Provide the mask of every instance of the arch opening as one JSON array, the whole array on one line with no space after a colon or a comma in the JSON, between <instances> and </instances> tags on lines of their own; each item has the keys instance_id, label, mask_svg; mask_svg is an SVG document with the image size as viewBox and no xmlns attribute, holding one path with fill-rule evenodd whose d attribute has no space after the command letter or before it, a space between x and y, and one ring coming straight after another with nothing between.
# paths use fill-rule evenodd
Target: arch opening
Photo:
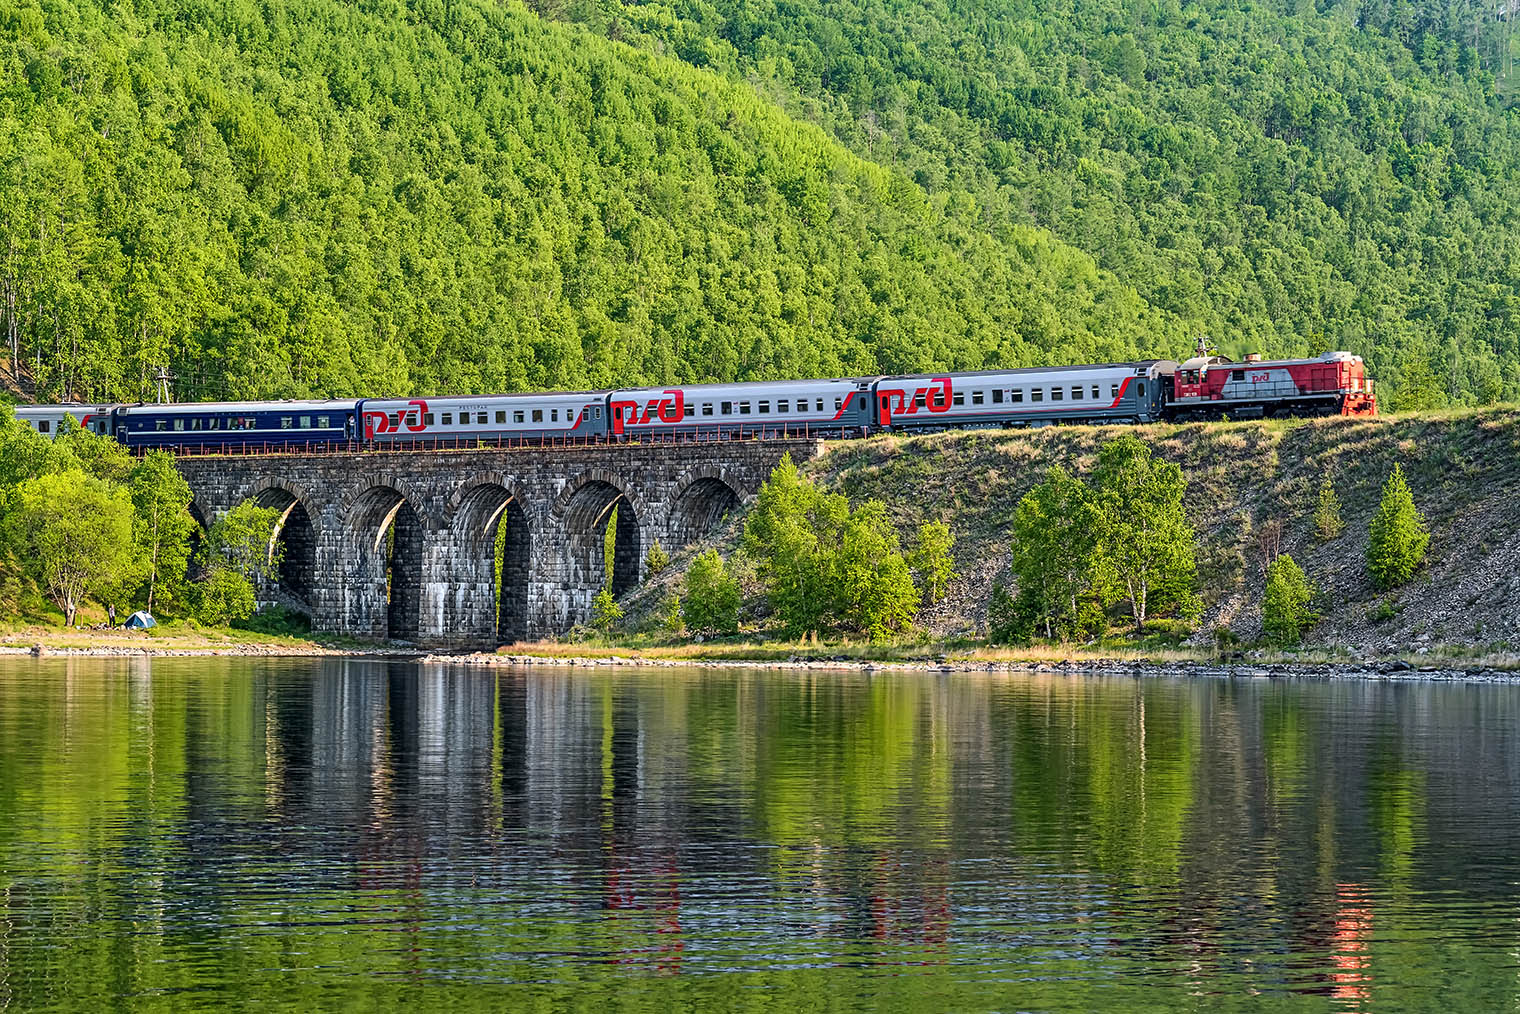
<instances>
[{"instance_id":1,"label":"arch opening","mask_svg":"<svg viewBox=\"0 0 1520 1014\"><path fill-rule=\"evenodd\" d=\"M282 488L272 488L261 491L254 500L261 507L277 510L279 514L274 525L268 550L271 558L279 551L280 557L275 577L260 588L260 598L310 616L313 610L312 601L316 563L316 532L306 505L294 494Z\"/></svg>"},{"instance_id":2,"label":"arch opening","mask_svg":"<svg viewBox=\"0 0 1520 1014\"><path fill-rule=\"evenodd\" d=\"M741 500L737 492L724 480L714 477L704 477L694 481L681 492L673 507L670 530L675 549L697 541L716 529L726 518L740 506Z\"/></svg>"},{"instance_id":3,"label":"arch opening","mask_svg":"<svg viewBox=\"0 0 1520 1014\"><path fill-rule=\"evenodd\" d=\"M566 504L564 516L575 572L572 576L577 586L592 596L605 585L616 598L638 585L643 552L639 521L634 505L619 488L603 480L590 480L577 489Z\"/></svg>"},{"instance_id":4,"label":"arch opening","mask_svg":"<svg viewBox=\"0 0 1520 1014\"><path fill-rule=\"evenodd\" d=\"M492 626L497 644L508 644L523 640L528 632L528 585L530 566L531 526L520 499L501 485L492 483L477 486L469 491L461 502L455 522L467 551L478 562L489 562Z\"/></svg>"},{"instance_id":5,"label":"arch opening","mask_svg":"<svg viewBox=\"0 0 1520 1014\"><path fill-rule=\"evenodd\" d=\"M353 510L351 527L358 544L354 578L364 601L355 604L368 618L367 626L381 639L413 641L420 636L423 550L423 523L417 511L403 494L389 486L377 486L366 491L357 501Z\"/></svg>"}]
</instances>

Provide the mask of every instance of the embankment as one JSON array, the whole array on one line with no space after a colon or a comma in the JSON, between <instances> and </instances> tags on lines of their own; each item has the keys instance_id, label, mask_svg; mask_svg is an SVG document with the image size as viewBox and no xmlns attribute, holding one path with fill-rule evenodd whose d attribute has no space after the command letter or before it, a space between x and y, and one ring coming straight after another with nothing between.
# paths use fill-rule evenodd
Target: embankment
<instances>
[{"instance_id":1,"label":"embankment","mask_svg":"<svg viewBox=\"0 0 1520 1014\"><path fill-rule=\"evenodd\" d=\"M1199 575L1206 608L1197 639L1210 640L1222 629L1249 643L1260 637L1265 561L1262 529L1274 518L1282 523L1280 551L1291 553L1323 592L1324 618L1308 635L1308 645L1366 655L1418 653L1503 654L1520 646L1520 410L1511 407L1427 416L1164 425L1136 429L1161 455L1181 465L1189 482L1185 504L1199 535ZM880 497L905 533L925 519L944 519L954 530L960 575L944 602L925 613L920 622L932 634L949 636L984 633L991 587L1000 576L1006 580L1011 522L1018 499L1055 463L1085 476L1100 446L1124 430L1094 427L1055 427L1033 431L971 431L837 443L805 469L821 484L856 499ZM1378 506L1382 484L1396 461L1400 462L1433 534L1426 564L1416 580L1385 597L1375 590L1364 568L1368 523ZM1345 534L1326 543L1315 538L1312 517L1319 484L1329 474L1342 501ZM737 538L737 520L713 539L732 546ZM1395 610L1386 618L1375 610L1385 598Z\"/></svg>"}]
</instances>

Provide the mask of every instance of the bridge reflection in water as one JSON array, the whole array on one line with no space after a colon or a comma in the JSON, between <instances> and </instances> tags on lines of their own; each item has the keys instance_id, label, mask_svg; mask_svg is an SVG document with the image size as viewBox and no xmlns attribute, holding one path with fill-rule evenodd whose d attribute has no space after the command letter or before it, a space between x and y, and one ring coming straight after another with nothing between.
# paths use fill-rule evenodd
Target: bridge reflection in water
<instances>
[{"instance_id":1,"label":"bridge reflection in water","mask_svg":"<svg viewBox=\"0 0 1520 1014\"><path fill-rule=\"evenodd\" d=\"M247 1002L321 1005L339 995L372 1009L490 1009L492 998L453 985L529 983L571 1009L610 991L634 1005L662 1009L673 998L728 1008L926 1004L959 1008L1189 1007L1197 996L1262 994L1349 1010L1425 995L1436 969L1463 968L1442 987L1445 1007L1492 1010L1512 994L1520 793L1520 687L1089 679L1048 676L480 669L357 662L194 660L143 662L0 662L0 1005L75 1009L155 996L176 1009ZM418 987L408 1006L390 992L403 980Z\"/></svg>"}]
</instances>

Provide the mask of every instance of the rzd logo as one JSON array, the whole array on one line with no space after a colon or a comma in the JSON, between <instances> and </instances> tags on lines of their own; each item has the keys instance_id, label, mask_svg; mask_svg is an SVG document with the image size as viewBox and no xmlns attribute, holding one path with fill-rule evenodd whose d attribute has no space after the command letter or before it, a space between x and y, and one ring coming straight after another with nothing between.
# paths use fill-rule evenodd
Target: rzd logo
<instances>
[{"instance_id":1,"label":"rzd logo","mask_svg":"<svg viewBox=\"0 0 1520 1014\"><path fill-rule=\"evenodd\" d=\"M878 393L880 425L890 425L894 415L915 415L919 410L919 400L922 395L925 409L931 413L943 413L949 411L951 404L951 379L947 377L933 378L930 386L916 389L910 398L905 390L882 390Z\"/></svg>"},{"instance_id":2,"label":"rzd logo","mask_svg":"<svg viewBox=\"0 0 1520 1014\"><path fill-rule=\"evenodd\" d=\"M409 401L407 410L396 412L393 418L391 414L381 411L365 411L364 416L364 426L366 438L372 440L378 434L389 434L401 432L403 428L412 433L422 432L425 428L424 416L427 411L427 402L421 398Z\"/></svg>"},{"instance_id":3,"label":"rzd logo","mask_svg":"<svg viewBox=\"0 0 1520 1014\"><path fill-rule=\"evenodd\" d=\"M684 418L684 395L682 389L668 389L663 392L666 397L652 398L642 408L637 401L613 401L610 405L612 420L613 434L623 434L625 425L648 425L656 419L663 423L678 423Z\"/></svg>"}]
</instances>

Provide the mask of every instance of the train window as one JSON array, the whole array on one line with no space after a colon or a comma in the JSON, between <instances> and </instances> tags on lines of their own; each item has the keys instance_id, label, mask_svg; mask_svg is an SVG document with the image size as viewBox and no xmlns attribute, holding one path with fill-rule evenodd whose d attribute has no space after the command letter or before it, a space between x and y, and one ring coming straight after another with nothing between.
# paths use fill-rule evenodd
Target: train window
<instances>
[{"instance_id":1,"label":"train window","mask_svg":"<svg viewBox=\"0 0 1520 1014\"><path fill-rule=\"evenodd\" d=\"M991 400L993 404L1001 404L1004 399L1004 392L1000 389L996 389L991 392Z\"/></svg>"},{"instance_id":2,"label":"train window","mask_svg":"<svg viewBox=\"0 0 1520 1014\"><path fill-rule=\"evenodd\" d=\"M1024 393L1023 389L1015 389L1010 391L1010 401L1014 403L1021 403L1024 399Z\"/></svg>"},{"instance_id":3,"label":"train window","mask_svg":"<svg viewBox=\"0 0 1520 1014\"><path fill-rule=\"evenodd\" d=\"M401 426L402 422L401 418L402 414L399 410L390 417L390 428L393 430L399 430Z\"/></svg>"},{"instance_id":4,"label":"train window","mask_svg":"<svg viewBox=\"0 0 1520 1014\"><path fill-rule=\"evenodd\" d=\"M317 428L324 429L329 428L329 417L325 415L318 415L316 419ZM431 414L424 418L426 423L431 423Z\"/></svg>"},{"instance_id":5,"label":"train window","mask_svg":"<svg viewBox=\"0 0 1520 1014\"><path fill-rule=\"evenodd\" d=\"M280 424L282 429L288 429L292 428L293 422L293 417L281 417L281 422ZM179 428L178 423L175 428Z\"/></svg>"},{"instance_id":6,"label":"train window","mask_svg":"<svg viewBox=\"0 0 1520 1014\"><path fill-rule=\"evenodd\" d=\"M776 409L777 413L782 414L788 413L789 409L789 400L777 400Z\"/></svg>"},{"instance_id":7,"label":"train window","mask_svg":"<svg viewBox=\"0 0 1520 1014\"><path fill-rule=\"evenodd\" d=\"M751 404L747 401L741 401L739 404L739 414L750 414L751 408Z\"/></svg>"},{"instance_id":8,"label":"train window","mask_svg":"<svg viewBox=\"0 0 1520 1014\"><path fill-rule=\"evenodd\" d=\"M952 394L952 401L953 405L959 407L964 405L964 392L957 391Z\"/></svg>"},{"instance_id":9,"label":"train window","mask_svg":"<svg viewBox=\"0 0 1520 1014\"><path fill-rule=\"evenodd\" d=\"M843 403L842 398L836 397L834 400L834 408L836 412L841 411L843 407Z\"/></svg>"},{"instance_id":10,"label":"train window","mask_svg":"<svg viewBox=\"0 0 1520 1014\"><path fill-rule=\"evenodd\" d=\"M824 412L824 403L822 398L818 398L816 402L816 411L820 413Z\"/></svg>"},{"instance_id":11,"label":"train window","mask_svg":"<svg viewBox=\"0 0 1520 1014\"><path fill-rule=\"evenodd\" d=\"M972 394L972 405L980 405L984 404L984 393L981 391L974 391Z\"/></svg>"},{"instance_id":12,"label":"train window","mask_svg":"<svg viewBox=\"0 0 1520 1014\"><path fill-rule=\"evenodd\" d=\"M726 401L721 403L720 407L722 415L727 415L732 414L732 403Z\"/></svg>"},{"instance_id":13,"label":"train window","mask_svg":"<svg viewBox=\"0 0 1520 1014\"><path fill-rule=\"evenodd\" d=\"M1032 388L1030 394L1030 400L1033 402L1043 402L1043 389L1039 388Z\"/></svg>"},{"instance_id":14,"label":"train window","mask_svg":"<svg viewBox=\"0 0 1520 1014\"><path fill-rule=\"evenodd\" d=\"M513 415L513 424L522 424L524 421L524 412L521 410L514 410Z\"/></svg>"},{"instance_id":15,"label":"train window","mask_svg":"<svg viewBox=\"0 0 1520 1014\"><path fill-rule=\"evenodd\" d=\"M1071 390L1071 396L1072 400L1081 400L1083 396L1083 388L1080 386L1073 386Z\"/></svg>"},{"instance_id":16,"label":"train window","mask_svg":"<svg viewBox=\"0 0 1520 1014\"><path fill-rule=\"evenodd\" d=\"M507 418L506 412L502 410L495 411L495 423L498 425L506 424Z\"/></svg>"},{"instance_id":17,"label":"train window","mask_svg":"<svg viewBox=\"0 0 1520 1014\"><path fill-rule=\"evenodd\" d=\"M684 405L683 414L684 418L694 418L696 407L694 403L685 403Z\"/></svg>"},{"instance_id":18,"label":"train window","mask_svg":"<svg viewBox=\"0 0 1520 1014\"><path fill-rule=\"evenodd\" d=\"M173 428L176 432L185 430L184 419L176 418L173 422Z\"/></svg>"},{"instance_id":19,"label":"train window","mask_svg":"<svg viewBox=\"0 0 1520 1014\"><path fill-rule=\"evenodd\" d=\"M1114 399L1118 399L1120 389L1119 385L1115 383L1110 385L1110 397Z\"/></svg>"},{"instance_id":20,"label":"train window","mask_svg":"<svg viewBox=\"0 0 1520 1014\"><path fill-rule=\"evenodd\" d=\"M190 419L190 429L193 431L198 431L202 429L202 419L198 417Z\"/></svg>"},{"instance_id":21,"label":"train window","mask_svg":"<svg viewBox=\"0 0 1520 1014\"><path fill-rule=\"evenodd\" d=\"M596 419L600 419L601 411L599 406L592 409L592 417Z\"/></svg>"},{"instance_id":22,"label":"train window","mask_svg":"<svg viewBox=\"0 0 1520 1014\"><path fill-rule=\"evenodd\" d=\"M534 409L532 412L532 421L536 423L541 423L543 420L543 410L539 409Z\"/></svg>"},{"instance_id":23,"label":"train window","mask_svg":"<svg viewBox=\"0 0 1520 1014\"><path fill-rule=\"evenodd\" d=\"M713 416L713 403L704 403L702 406L702 416Z\"/></svg>"},{"instance_id":24,"label":"train window","mask_svg":"<svg viewBox=\"0 0 1520 1014\"><path fill-rule=\"evenodd\" d=\"M1097 400L1100 398L1100 385L1094 384L1091 389L1091 395L1092 399Z\"/></svg>"},{"instance_id":25,"label":"train window","mask_svg":"<svg viewBox=\"0 0 1520 1014\"><path fill-rule=\"evenodd\" d=\"M559 422L559 416L558 409L551 409L551 421L555 422Z\"/></svg>"},{"instance_id":26,"label":"train window","mask_svg":"<svg viewBox=\"0 0 1520 1014\"><path fill-rule=\"evenodd\" d=\"M212 416L207 421L207 430L218 430L220 426L220 421L219 417Z\"/></svg>"},{"instance_id":27,"label":"train window","mask_svg":"<svg viewBox=\"0 0 1520 1014\"><path fill-rule=\"evenodd\" d=\"M49 421L43 420L37 421L37 431L40 433L49 433L51 425Z\"/></svg>"},{"instance_id":28,"label":"train window","mask_svg":"<svg viewBox=\"0 0 1520 1014\"><path fill-rule=\"evenodd\" d=\"M1053 387L1050 392L1052 402L1055 401L1063 400L1064 395L1062 387Z\"/></svg>"},{"instance_id":29,"label":"train window","mask_svg":"<svg viewBox=\"0 0 1520 1014\"><path fill-rule=\"evenodd\" d=\"M1144 382L1140 382L1137 386L1137 393L1139 397L1144 397L1146 393L1145 385Z\"/></svg>"},{"instance_id":30,"label":"train window","mask_svg":"<svg viewBox=\"0 0 1520 1014\"><path fill-rule=\"evenodd\" d=\"M453 413L442 413L442 425L452 425L453 421Z\"/></svg>"},{"instance_id":31,"label":"train window","mask_svg":"<svg viewBox=\"0 0 1520 1014\"><path fill-rule=\"evenodd\" d=\"M311 428L311 416L301 416L299 419L299 427L303 429L307 429Z\"/></svg>"},{"instance_id":32,"label":"train window","mask_svg":"<svg viewBox=\"0 0 1520 1014\"><path fill-rule=\"evenodd\" d=\"M423 422L425 426L432 426L435 422L435 417L434 413L429 412L423 414Z\"/></svg>"},{"instance_id":33,"label":"train window","mask_svg":"<svg viewBox=\"0 0 1520 1014\"><path fill-rule=\"evenodd\" d=\"M762 414L770 414L770 401L760 401L758 404L758 412Z\"/></svg>"},{"instance_id":34,"label":"train window","mask_svg":"<svg viewBox=\"0 0 1520 1014\"><path fill-rule=\"evenodd\" d=\"M1233 381L1242 382L1246 379L1244 370L1237 370L1232 372L1231 378Z\"/></svg>"},{"instance_id":35,"label":"train window","mask_svg":"<svg viewBox=\"0 0 1520 1014\"><path fill-rule=\"evenodd\" d=\"M922 391L918 391L914 397L914 404L915 408L924 408L926 405L926 394Z\"/></svg>"}]
</instances>

